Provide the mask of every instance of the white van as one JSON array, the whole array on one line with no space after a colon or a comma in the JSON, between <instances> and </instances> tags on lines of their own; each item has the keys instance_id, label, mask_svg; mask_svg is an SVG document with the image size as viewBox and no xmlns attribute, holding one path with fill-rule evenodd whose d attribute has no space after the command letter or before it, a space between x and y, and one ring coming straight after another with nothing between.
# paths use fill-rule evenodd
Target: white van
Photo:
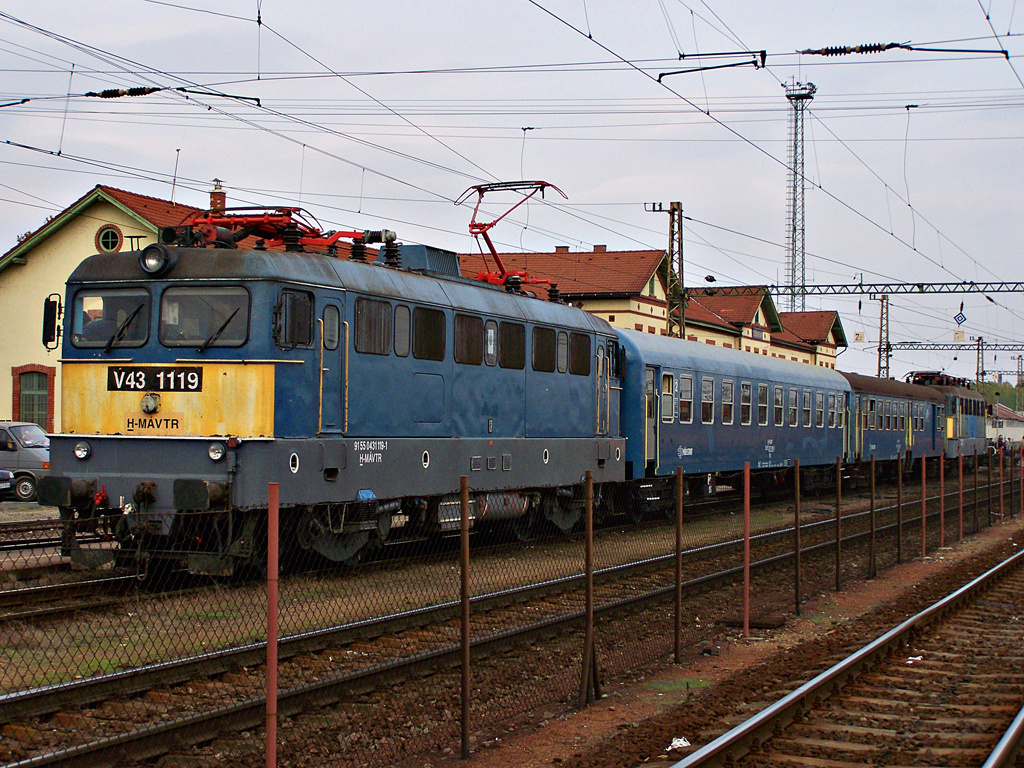
<instances>
[{"instance_id":1,"label":"white van","mask_svg":"<svg viewBox=\"0 0 1024 768\"><path fill-rule=\"evenodd\" d=\"M24 422L0 421L0 468L9 470L14 476L13 494L18 501L30 501L35 498L38 478L49 473L50 466L49 455L49 440L45 432L36 424Z\"/></svg>"}]
</instances>

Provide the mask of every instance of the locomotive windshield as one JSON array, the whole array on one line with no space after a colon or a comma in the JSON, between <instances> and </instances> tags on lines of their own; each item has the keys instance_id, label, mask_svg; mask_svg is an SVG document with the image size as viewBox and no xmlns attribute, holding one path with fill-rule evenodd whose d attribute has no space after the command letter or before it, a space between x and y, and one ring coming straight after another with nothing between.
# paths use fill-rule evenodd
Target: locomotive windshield
<instances>
[{"instance_id":1,"label":"locomotive windshield","mask_svg":"<svg viewBox=\"0 0 1024 768\"><path fill-rule=\"evenodd\" d=\"M159 339L164 345L173 347L190 346L201 352L208 347L235 347L243 345L247 341L249 320L249 294L245 288L231 286L209 287L179 287L169 288L162 294L160 310Z\"/></svg>"},{"instance_id":2,"label":"locomotive windshield","mask_svg":"<svg viewBox=\"0 0 1024 768\"><path fill-rule=\"evenodd\" d=\"M139 347L147 342L149 330L150 306L150 294L143 289L80 290L75 296L72 324L72 341L77 348L103 348L108 351L114 347Z\"/></svg>"}]
</instances>

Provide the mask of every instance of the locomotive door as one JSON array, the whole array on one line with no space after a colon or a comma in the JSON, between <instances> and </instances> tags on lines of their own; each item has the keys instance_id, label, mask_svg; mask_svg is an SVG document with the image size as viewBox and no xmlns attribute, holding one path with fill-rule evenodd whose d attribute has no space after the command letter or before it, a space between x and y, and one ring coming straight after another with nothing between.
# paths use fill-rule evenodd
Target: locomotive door
<instances>
[{"instance_id":1,"label":"locomotive door","mask_svg":"<svg viewBox=\"0 0 1024 768\"><path fill-rule=\"evenodd\" d=\"M345 325L341 319L344 315L342 301L333 299L324 303L318 323L320 330L320 398L319 432L323 434L342 434L346 430L345 377Z\"/></svg>"},{"instance_id":2,"label":"locomotive door","mask_svg":"<svg viewBox=\"0 0 1024 768\"><path fill-rule=\"evenodd\" d=\"M658 406L659 398L655 388L656 384L656 369L652 367L646 367L645 372L646 426L645 431L645 459L648 475L654 474L657 468L658 450Z\"/></svg>"},{"instance_id":3,"label":"locomotive door","mask_svg":"<svg viewBox=\"0 0 1024 768\"><path fill-rule=\"evenodd\" d=\"M610 387L609 362L605 356L605 348L603 343L599 343L597 347L597 377L596 381L597 393L596 404L597 408L596 421L596 435L607 435L609 428L609 391Z\"/></svg>"}]
</instances>

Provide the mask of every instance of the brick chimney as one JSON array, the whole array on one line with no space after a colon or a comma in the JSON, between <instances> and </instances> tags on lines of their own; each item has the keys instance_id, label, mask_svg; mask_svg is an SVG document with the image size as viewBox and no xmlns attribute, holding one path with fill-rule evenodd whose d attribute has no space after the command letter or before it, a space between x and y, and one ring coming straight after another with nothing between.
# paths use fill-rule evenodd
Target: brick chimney
<instances>
[{"instance_id":1,"label":"brick chimney","mask_svg":"<svg viewBox=\"0 0 1024 768\"><path fill-rule=\"evenodd\" d=\"M214 178L215 188L210 193L210 211L220 213L224 211L226 207L226 194L221 185L221 180Z\"/></svg>"},{"instance_id":2,"label":"brick chimney","mask_svg":"<svg viewBox=\"0 0 1024 768\"><path fill-rule=\"evenodd\" d=\"M593 248L593 252L598 253L603 253L607 252L607 244L595 244Z\"/></svg>"},{"instance_id":3,"label":"brick chimney","mask_svg":"<svg viewBox=\"0 0 1024 768\"><path fill-rule=\"evenodd\" d=\"M569 253L569 245L560 245L555 247L555 253Z\"/></svg>"}]
</instances>

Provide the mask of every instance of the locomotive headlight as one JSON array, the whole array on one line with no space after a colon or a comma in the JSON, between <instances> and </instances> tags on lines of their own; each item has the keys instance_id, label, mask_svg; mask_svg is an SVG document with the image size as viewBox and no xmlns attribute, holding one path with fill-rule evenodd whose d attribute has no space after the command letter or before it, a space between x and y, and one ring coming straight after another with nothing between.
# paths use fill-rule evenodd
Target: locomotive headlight
<instances>
[{"instance_id":1,"label":"locomotive headlight","mask_svg":"<svg viewBox=\"0 0 1024 768\"><path fill-rule=\"evenodd\" d=\"M219 443L211 443L208 447L208 455L211 461L218 462L224 458L225 454L225 448L223 444Z\"/></svg>"},{"instance_id":2,"label":"locomotive headlight","mask_svg":"<svg viewBox=\"0 0 1024 768\"><path fill-rule=\"evenodd\" d=\"M139 261L140 265L145 272L152 276L158 276L163 274L168 271L173 266L175 259L168 247L162 244L156 243L148 246L142 250L139 256Z\"/></svg>"},{"instance_id":3,"label":"locomotive headlight","mask_svg":"<svg viewBox=\"0 0 1024 768\"><path fill-rule=\"evenodd\" d=\"M91 447L86 441L81 441L76 443L73 450L76 457L80 460L86 460L91 454Z\"/></svg>"}]
</instances>

